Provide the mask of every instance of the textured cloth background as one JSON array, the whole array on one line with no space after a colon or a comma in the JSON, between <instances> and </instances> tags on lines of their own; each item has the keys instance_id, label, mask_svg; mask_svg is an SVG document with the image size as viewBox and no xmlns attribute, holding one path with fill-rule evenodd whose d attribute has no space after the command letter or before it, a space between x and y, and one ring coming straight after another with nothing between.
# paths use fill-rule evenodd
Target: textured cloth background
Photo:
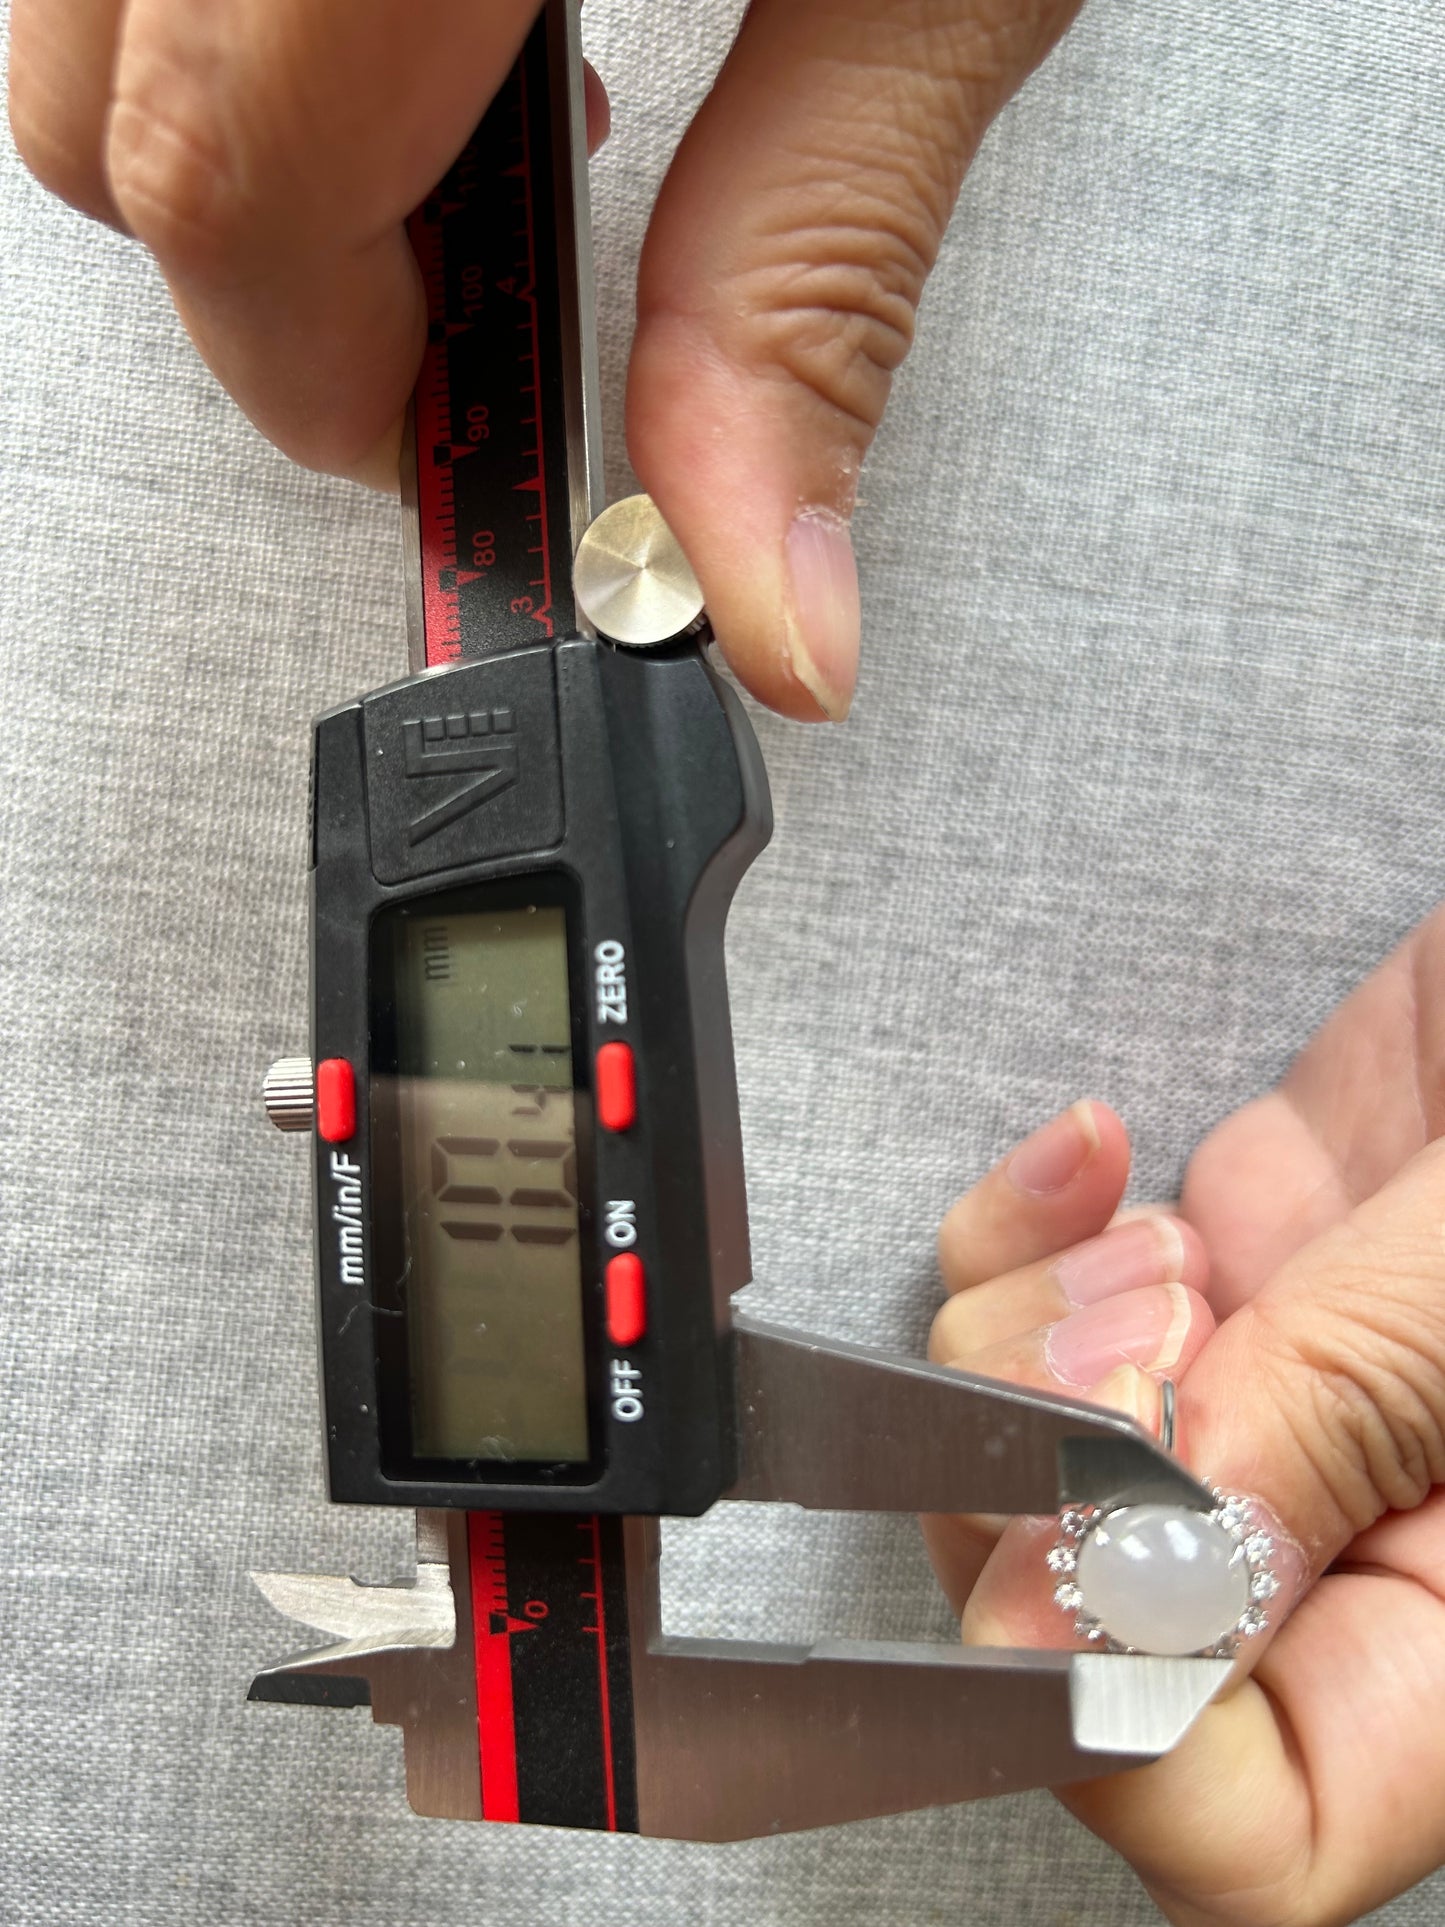
<instances>
[{"instance_id":1,"label":"textured cloth background","mask_svg":"<svg viewBox=\"0 0 1445 1927\"><path fill-rule=\"evenodd\" d=\"M858 1339L919 1344L936 1294L930 1240L943 1207L1016 1134L1082 1091L1115 1103L1137 1132L1139 1193L1167 1192L1203 1130L1274 1077L1325 1012L1441 894L1445 299L1445 29L1431 0L1116 1L1095 7L992 135L969 183L865 483L858 523L868 649L855 719L839 732L758 719L777 802L777 839L742 890L729 937L757 1263L751 1309ZM290 468L244 425L187 349L147 261L49 201L0 154L0 542L4 632L0 690L0 1917L7 1923L272 1923L858 1927L1127 1927L1159 1918L1125 1869L1042 1796L722 1849L470 1828L414 1819L401 1796L399 1736L365 1716L246 1706L251 1671L295 1642L246 1580L248 1567L393 1573L408 1563L407 1522L326 1506L319 1457L303 1155L263 1124L257 1087L267 1060L304 1042L304 788L310 714L398 672L404 656L394 508ZM668 1617L679 1630L947 1636L947 1620L908 1522L805 1521L748 1510L668 1532ZM591 0L586 33L616 101L616 132L594 170L612 492L627 485L619 418L634 259L656 181L734 26L734 0ZM1398 1927L1445 1918L1440 1877L1379 1916Z\"/></svg>"}]
</instances>

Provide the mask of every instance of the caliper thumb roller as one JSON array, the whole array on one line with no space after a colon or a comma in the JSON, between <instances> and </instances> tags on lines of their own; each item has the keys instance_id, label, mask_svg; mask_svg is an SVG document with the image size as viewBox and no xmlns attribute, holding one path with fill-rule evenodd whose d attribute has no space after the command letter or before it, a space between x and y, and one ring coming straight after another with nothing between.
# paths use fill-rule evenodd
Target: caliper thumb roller
<instances>
[{"instance_id":1,"label":"caliper thumb roller","mask_svg":"<svg viewBox=\"0 0 1445 1927\"><path fill-rule=\"evenodd\" d=\"M716 1840L766 1834L1095 1776L1150 1760L1176 1743L1229 1674L1229 1659L825 1640L810 1646L673 1638L660 1628L657 1520L735 1498L838 1510L1029 1513L1161 1504L1209 1515L1217 1498L1133 1422L1105 1410L752 1320L732 1307L751 1272L722 937L731 895L772 829L765 770L743 705L710 664L698 585L650 501L597 508L596 363L577 19L571 0L551 0L465 153L411 221L431 322L404 473L411 675L317 719L311 779L311 1049L267 1077L267 1109L282 1128L310 1132L325 1456L332 1500L416 1509L416 1575L384 1587L341 1577L257 1575L275 1608L330 1639L257 1674L253 1700L357 1708L403 1730L408 1798L419 1813Z\"/></svg>"}]
</instances>

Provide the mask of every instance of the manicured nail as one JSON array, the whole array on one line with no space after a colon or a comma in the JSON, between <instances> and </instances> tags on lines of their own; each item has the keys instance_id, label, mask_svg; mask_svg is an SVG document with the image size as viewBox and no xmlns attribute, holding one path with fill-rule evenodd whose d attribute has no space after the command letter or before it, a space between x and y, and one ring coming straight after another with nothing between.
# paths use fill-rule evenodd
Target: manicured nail
<instances>
[{"instance_id":1,"label":"manicured nail","mask_svg":"<svg viewBox=\"0 0 1445 1927\"><path fill-rule=\"evenodd\" d=\"M1080 1174L1099 1146L1100 1139L1090 1103L1081 1100L1019 1144L1005 1166L1009 1178L1018 1190L1037 1196L1046 1196L1062 1189Z\"/></svg>"},{"instance_id":2,"label":"manicured nail","mask_svg":"<svg viewBox=\"0 0 1445 1927\"><path fill-rule=\"evenodd\" d=\"M1182 1238L1176 1226L1167 1218L1143 1219L1113 1228L1064 1254L1052 1266L1055 1277L1069 1302L1080 1307L1123 1292L1181 1280L1185 1252Z\"/></svg>"},{"instance_id":3,"label":"manicured nail","mask_svg":"<svg viewBox=\"0 0 1445 1927\"><path fill-rule=\"evenodd\" d=\"M809 508L794 517L785 545L792 604L786 615L789 654L794 673L831 720L845 719L853 699L860 650L861 614L857 569L848 523L830 510Z\"/></svg>"},{"instance_id":4,"label":"manicured nail","mask_svg":"<svg viewBox=\"0 0 1445 1927\"><path fill-rule=\"evenodd\" d=\"M1049 1367L1062 1381L1084 1389L1097 1384L1119 1365L1131 1363L1148 1371L1169 1372L1181 1357L1192 1319L1193 1300L1181 1284L1170 1284L1131 1291L1082 1308L1050 1328L1044 1351Z\"/></svg>"}]
</instances>

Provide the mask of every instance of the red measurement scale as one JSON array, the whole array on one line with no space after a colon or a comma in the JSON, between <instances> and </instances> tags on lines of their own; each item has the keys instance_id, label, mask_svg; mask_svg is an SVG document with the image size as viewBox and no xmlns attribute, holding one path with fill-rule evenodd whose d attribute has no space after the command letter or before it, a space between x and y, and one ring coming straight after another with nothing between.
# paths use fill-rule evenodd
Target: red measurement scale
<instances>
[{"instance_id":1,"label":"red measurement scale","mask_svg":"<svg viewBox=\"0 0 1445 1927\"><path fill-rule=\"evenodd\" d=\"M636 1829L620 1522L592 1516L559 1519L491 1512L467 1515L478 1720L481 1816L493 1820L525 1820L616 1830Z\"/></svg>"},{"instance_id":2,"label":"red measurement scale","mask_svg":"<svg viewBox=\"0 0 1445 1927\"><path fill-rule=\"evenodd\" d=\"M415 468L411 568L419 572L423 650L413 646L414 667L474 658L575 632L570 574L575 531L570 512L567 357L573 339L560 310L572 277L558 258L573 227L558 218L558 193L571 194L569 171L556 168L556 64L543 18L466 149L408 224L426 290L429 335L413 407Z\"/></svg>"}]
</instances>

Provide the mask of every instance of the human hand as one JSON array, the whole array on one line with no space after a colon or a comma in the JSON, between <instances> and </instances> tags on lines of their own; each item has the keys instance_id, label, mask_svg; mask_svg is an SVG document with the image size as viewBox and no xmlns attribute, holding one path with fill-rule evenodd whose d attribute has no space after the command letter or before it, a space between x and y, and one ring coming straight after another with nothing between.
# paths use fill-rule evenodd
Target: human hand
<instances>
[{"instance_id":1,"label":"human hand","mask_svg":"<svg viewBox=\"0 0 1445 1927\"><path fill-rule=\"evenodd\" d=\"M1275 1091L1224 1121L1191 1159L1178 1212L1133 1214L1109 1228L1127 1178L1128 1142L1118 1119L1102 1105L1075 1106L986 1178L949 1212L939 1244L949 1298L935 1320L932 1355L950 1364L1099 1397L1156 1425L1160 1376L1178 1380L1181 1456L1216 1487L1257 1496L1279 1522L1281 1596L1270 1604L1271 1630L1245 1643L1236 1679L1173 1753L1142 1770L1061 1790L1063 1802L1129 1860L1176 1927L1320 1927L1354 1920L1445 1862L1445 1394L1445 910L1425 924L1330 1018ZM972 1644L1077 1644L1044 1565L1053 1522L932 1519L924 1525L936 1566Z\"/></svg>"},{"instance_id":2,"label":"human hand","mask_svg":"<svg viewBox=\"0 0 1445 1927\"><path fill-rule=\"evenodd\" d=\"M964 170L992 116L1062 32L1079 0L754 0L716 85L680 146L659 198L642 260L627 431L634 467L691 558L723 647L743 681L764 701L794 717L843 716L852 697L859 645L859 593L848 528L860 463L876 428ZM394 487L403 411L422 356L425 301L401 222L454 160L519 50L539 0L365 0L207 0L12 0L10 110L18 150L40 180L74 205L135 235L154 252L195 345L256 426L306 465ZM602 135L606 98L593 86L589 131Z\"/></svg>"}]
</instances>

